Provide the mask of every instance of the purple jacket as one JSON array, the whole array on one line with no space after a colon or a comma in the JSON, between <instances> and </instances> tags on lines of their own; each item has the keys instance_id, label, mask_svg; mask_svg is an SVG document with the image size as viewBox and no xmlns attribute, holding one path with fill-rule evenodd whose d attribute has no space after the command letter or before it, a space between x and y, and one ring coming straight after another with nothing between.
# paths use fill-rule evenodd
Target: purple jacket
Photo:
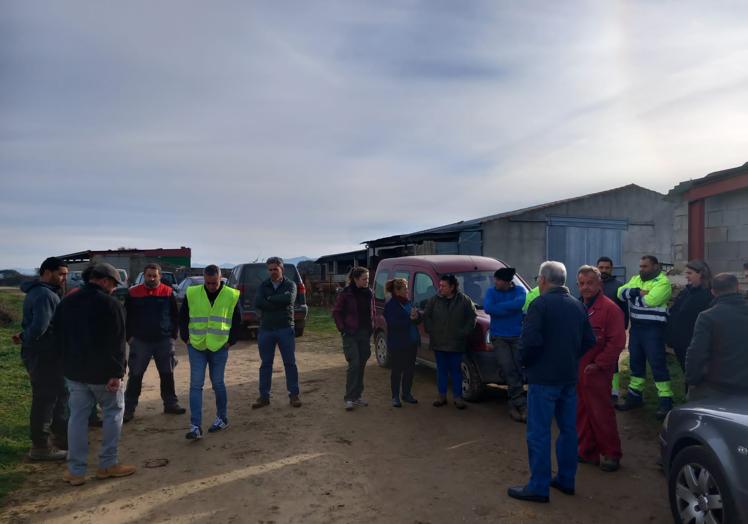
<instances>
[{"instance_id":1,"label":"purple jacket","mask_svg":"<svg viewBox=\"0 0 748 524\"><path fill-rule=\"evenodd\" d=\"M361 328L367 326L359 326L359 320L357 300L353 288L349 285L344 288L337 298L332 313L337 329L342 333L346 333L353 334ZM370 306L371 320L368 328L370 332L373 332L375 309L374 296L370 289L367 289L370 299Z\"/></svg>"}]
</instances>

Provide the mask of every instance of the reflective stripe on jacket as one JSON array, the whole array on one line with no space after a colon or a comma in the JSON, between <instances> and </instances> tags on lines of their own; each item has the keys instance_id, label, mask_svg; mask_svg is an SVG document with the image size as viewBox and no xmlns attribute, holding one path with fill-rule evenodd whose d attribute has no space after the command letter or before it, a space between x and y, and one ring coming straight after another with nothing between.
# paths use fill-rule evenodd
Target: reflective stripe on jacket
<instances>
[{"instance_id":1,"label":"reflective stripe on jacket","mask_svg":"<svg viewBox=\"0 0 748 524\"><path fill-rule=\"evenodd\" d=\"M627 283L618 290L618 297L629 304L630 317L632 322L647 323L655 322L665 324L668 314L667 304L671 297L672 290L670 282L663 271L657 277L643 282L639 274L635 276ZM647 290L647 294L642 296L639 290Z\"/></svg>"},{"instance_id":2,"label":"reflective stripe on jacket","mask_svg":"<svg viewBox=\"0 0 748 524\"><path fill-rule=\"evenodd\" d=\"M203 285L195 285L188 288L186 294L189 305L189 342L192 347L198 350L218 351L228 343L232 321L232 315L240 296L240 291L223 285L212 306Z\"/></svg>"}]
</instances>

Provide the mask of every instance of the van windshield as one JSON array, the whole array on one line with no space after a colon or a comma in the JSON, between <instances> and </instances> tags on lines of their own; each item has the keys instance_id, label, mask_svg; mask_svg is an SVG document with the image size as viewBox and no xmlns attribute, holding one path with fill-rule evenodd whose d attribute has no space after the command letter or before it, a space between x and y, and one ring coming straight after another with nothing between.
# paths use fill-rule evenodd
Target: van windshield
<instances>
[{"instance_id":1,"label":"van windshield","mask_svg":"<svg viewBox=\"0 0 748 524\"><path fill-rule=\"evenodd\" d=\"M472 271L470 272L453 273L459 282L459 289L469 296L479 310L483 308L483 300L486 292L489 288L494 286L494 271ZM516 276L513 281L516 286L524 287L521 281Z\"/></svg>"}]
</instances>

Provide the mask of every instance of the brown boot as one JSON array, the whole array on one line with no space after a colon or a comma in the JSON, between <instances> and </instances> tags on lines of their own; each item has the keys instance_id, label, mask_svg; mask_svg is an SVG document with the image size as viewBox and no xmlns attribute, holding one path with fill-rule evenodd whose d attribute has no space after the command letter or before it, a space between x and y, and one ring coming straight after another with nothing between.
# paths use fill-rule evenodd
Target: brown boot
<instances>
[{"instance_id":1,"label":"brown boot","mask_svg":"<svg viewBox=\"0 0 748 524\"><path fill-rule=\"evenodd\" d=\"M466 409L466 405L464 401L461 397L457 397L459 398L454 399L454 405L457 409L462 410Z\"/></svg>"},{"instance_id":2,"label":"brown boot","mask_svg":"<svg viewBox=\"0 0 748 524\"><path fill-rule=\"evenodd\" d=\"M526 409L522 407L511 406L509 410L509 415L511 419L517 422L523 423L527 423L527 418Z\"/></svg>"},{"instance_id":3,"label":"brown boot","mask_svg":"<svg viewBox=\"0 0 748 524\"><path fill-rule=\"evenodd\" d=\"M302 403L298 395L291 395L289 398L289 403L291 406L296 408L301 407Z\"/></svg>"},{"instance_id":4,"label":"brown boot","mask_svg":"<svg viewBox=\"0 0 748 524\"><path fill-rule=\"evenodd\" d=\"M114 477L123 477L131 475L135 473L136 467L132 465L127 465L118 463L108 468L102 469L98 469L96 475L97 479L104 479Z\"/></svg>"},{"instance_id":5,"label":"brown boot","mask_svg":"<svg viewBox=\"0 0 748 524\"><path fill-rule=\"evenodd\" d=\"M258 409L269 405L270 403L269 398L265 397L259 397L251 406L252 409Z\"/></svg>"},{"instance_id":6,"label":"brown boot","mask_svg":"<svg viewBox=\"0 0 748 524\"><path fill-rule=\"evenodd\" d=\"M68 483L72 486L80 486L86 482L86 476L77 476L72 474L67 469L63 475L63 480Z\"/></svg>"}]
</instances>

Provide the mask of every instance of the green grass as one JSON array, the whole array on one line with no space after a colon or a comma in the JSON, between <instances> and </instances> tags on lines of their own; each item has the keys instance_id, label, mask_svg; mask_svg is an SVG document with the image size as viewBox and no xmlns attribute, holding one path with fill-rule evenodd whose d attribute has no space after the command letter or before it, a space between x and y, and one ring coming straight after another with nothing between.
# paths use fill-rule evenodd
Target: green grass
<instances>
[{"instance_id":1,"label":"green grass","mask_svg":"<svg viewBox=\"0 0 748 524\"><path fill-rule=\"evenodd\" d=\"M0 327L0 505L9 492L19 486L25 476L20 461L30 445L28 434L28 416L31 400L31 389L27 374L20 358L20 346L12 344L11 336L20 330L20 320L22 316L22 304L24 296L17 291L0 290L0 306L14 315L14 322L8 326Z\"/></svg>"},{"instance_id":2,"label":"green grass","mask_svg":"<svg viewBox=\"0 0 748 524\"><path fill-rule=\"evenodd\" d=\"M326 307L314 306L310 306L305 329L312 333L319 334L327 334L336 335L338 332L335 326L330 309Z\"/></svg>"},{"instance_id":3,"label":"green grass","mask_svg":"<svg viewBox=\"0 0 748 524\"><path fill-rule=\"evenodd\" d=\"M684 384L684 375L675 356L669 353L667 355L667 363L671 378L671 385L674 395L674 405L679 405L685 403ZM645 404L643 412L652 423L658 426L662 423L653 418L658 406L658 396L651 370L647 366L647 379L644 394ZM620 363L620 382L622 394L624 394L629 382L630 372L627 358Z\"/></svg>"}]
</instances>

